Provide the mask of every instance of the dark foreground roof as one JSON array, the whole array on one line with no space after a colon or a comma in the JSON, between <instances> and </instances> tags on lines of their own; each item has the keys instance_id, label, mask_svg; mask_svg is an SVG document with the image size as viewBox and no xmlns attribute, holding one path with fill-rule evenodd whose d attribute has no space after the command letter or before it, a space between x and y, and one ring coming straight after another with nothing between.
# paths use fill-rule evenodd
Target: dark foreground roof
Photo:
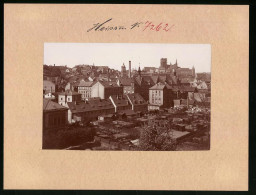
<instances>
[{"instance_id":1,"label":"dark foreground roof","mask_svg":"<svg viewBox=\"0 0 256 195\"><path fill-rule=\"evenodd\" d=\"M62 110L66 110L69 109L57 103L52 101L49 99L43 99L43 111L53 111Z\"/></svg>"}]
</instances>

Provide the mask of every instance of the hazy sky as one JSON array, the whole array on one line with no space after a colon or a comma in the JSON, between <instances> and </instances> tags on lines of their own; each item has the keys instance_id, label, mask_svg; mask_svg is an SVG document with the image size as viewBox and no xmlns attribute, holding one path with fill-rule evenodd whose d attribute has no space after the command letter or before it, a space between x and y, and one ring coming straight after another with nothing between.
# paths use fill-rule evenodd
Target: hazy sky
<instances>
[{"instance_id":1,"label":"hazy sky","mask_svg":"<svg viewBox=\"0 0 256 195\"><path fill-rule=\"evenodd\" d=\"M196 72L210 72L211 68L211 46L208 44L171 44L125 43L44 43L44 64L51 65L66 65L69 67L74 67L75 65L84 64L103 66L108 66L115 69L120 70L123 62L128 70L129 59L131 61L132 67L138 69L140 63L141 68L146 66L159 67L161 58L167 58L167 63L175 63L176 59L180 67L185 67L190 68L194 65Z\"/></svg>"}]
</instances>

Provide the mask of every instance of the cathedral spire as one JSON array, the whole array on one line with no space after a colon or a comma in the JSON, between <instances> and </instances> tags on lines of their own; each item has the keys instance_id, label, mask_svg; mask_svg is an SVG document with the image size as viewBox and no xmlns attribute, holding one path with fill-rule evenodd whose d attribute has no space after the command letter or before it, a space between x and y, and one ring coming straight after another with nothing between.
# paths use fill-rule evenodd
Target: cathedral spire
<instances>
[{"instance_id":1,"label":"cathedral spire","mask_svg":"<svg viewBox=\"0 0 256 195\"><path fill-rule=\"evenodd\" d=\"M140 64L140 62L139 65L138 72L140 76L141 74Z\"/></svg>"}]
</instances>

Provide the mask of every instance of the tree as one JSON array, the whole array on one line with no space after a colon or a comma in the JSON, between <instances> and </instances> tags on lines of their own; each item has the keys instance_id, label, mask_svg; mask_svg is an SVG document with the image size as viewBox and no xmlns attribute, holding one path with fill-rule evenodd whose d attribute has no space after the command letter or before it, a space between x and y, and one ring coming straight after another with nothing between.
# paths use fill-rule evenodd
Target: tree
<instances>
[{"instance_id":1,"label":"tree","mask_svg":"<svg viewBox=\"0 0 256 195\"><path fill-rule=\"evenodd\" d=\"M172 129L171 131L170 125L167 124L166 127L162 128L158 128L155 126L148 126L146 125L142 127L140 136L140 140L139 149L145 151L172 151L176 149L176 142L173 138Z\"/></svg>"},{"instance_id":2,"label":"tree","mask_svg":"<svg viewBox=\"0 0 256 195\"><path fill-rule=\"evenodd\" d=\"M206 108L209 104L208 100L205 93L198 93L199 99L200 97L200 102L199 102L202 107Z\"/></svg>"}]
</instances>

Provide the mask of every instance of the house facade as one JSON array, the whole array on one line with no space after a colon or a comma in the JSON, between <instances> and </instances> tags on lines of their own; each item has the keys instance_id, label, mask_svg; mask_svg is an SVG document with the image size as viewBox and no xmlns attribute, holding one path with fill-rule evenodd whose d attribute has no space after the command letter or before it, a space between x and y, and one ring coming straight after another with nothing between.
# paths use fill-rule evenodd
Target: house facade
<instances>
[{"instance_id":1,"label":"house facade","mask_svg":"<svg viewBox=\"0 0 256 195\"><path fill-rule=\"evenodd\" d=\"M57 128L61 128L65 126L68 122L68 110L66 107L62 106L57 103L54 102L49 99L43 99L43 130L50 130L52 129L56 130Z\"/></svg>"},{"instance_id":2,"label":"house facade","mask_svg":"<svg viewBox=\"0 0 256 195\"><path fill-rule=\"evenodd\" d=\"M83 80L82 79L78 85L78 93L82 94L81 95L82 100L87 100L91 98L91 91L92 85L95 83L90 81L87 82Z\"/></svg>"},{"instance_id":3,"label":"house facade","mask_svg":"<svg viewBox=\"0 0 256 195\"><path fill-rule=\"evenodd\" d=\"M67 107L67 103L70 102L80 102L81 100L81 94L78 93L74 91L68 90L67 91L59 93L58 98L58 103L63 106Z\"/></svg>"},{"instance_id":4,"label":"house facade","mask_svg":"<svg viewBox=\"0 0 256 195\"><path fill-rule=\"evenodd\" d=\"M121 77L117 79L117 82L118 86L122 86L123 88L123 93L126 94L130 94L134 93L134 80L131 78L123 78Z\"/></svg>"},{"instance_id":5,"label":"house facade","mask_svg":"<svg viewBox=\"0 0 256 195\"><path fill-rule=\"evenodd\" d=\"M119 86L118 86L116 82L104 81L98 81L92 85L91 90L91 97L100 97L102 99L106 99L110 97L111 95L121 97L123 94L123 87Z\"/></svg>"},{"instance_id":6,"label":"house facade","mask_svg":"<svg viewBox=\"0 0 256 195\"><path fill-rule=\"evenodd\" d=\"M43 88L44 94L51 93L49 92L54 93L55 91L55 84L51 81L47 80L43 80Z\"/></svg>"},{"instance_id":7,"label":"house facade","mask_svg":"<svg viewBox=\"0 0 256 195\"><path fill-rule=\"evenodd\" d=\"M171 106L173 106L173 100L175 96L175 93L173 93L172 88L171 86L165 83L157 83L157 84L150 88L149 91L149 101L148 110L160 110L160 108L167 108Z\"/></svg>"}]
</instances>

